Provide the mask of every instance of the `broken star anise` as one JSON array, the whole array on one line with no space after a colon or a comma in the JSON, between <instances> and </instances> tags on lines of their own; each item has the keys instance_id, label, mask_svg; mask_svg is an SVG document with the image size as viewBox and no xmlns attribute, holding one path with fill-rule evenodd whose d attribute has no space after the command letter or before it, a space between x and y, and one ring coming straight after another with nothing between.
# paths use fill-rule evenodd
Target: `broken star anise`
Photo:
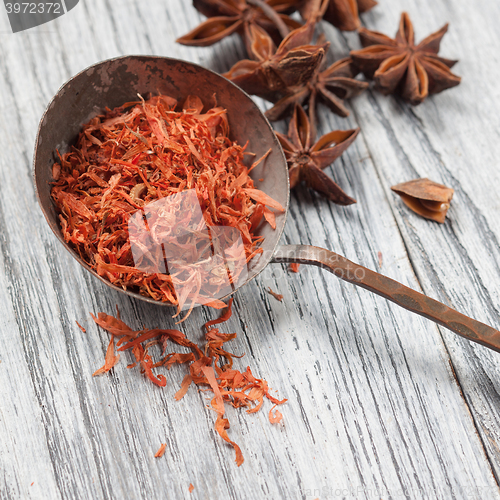
<instances>
[{"instance_id":1,"label":"broken star anise","mask_svg":"<svg viewBox=\"0 0 500 500\"><path fill-rule=\"evenodd\" d=\"M412 210L421 216L441 223L445 223L445 218L452 198L454 193L453 189L437 183L426 178L419 178L392 186L391 189L399 195L404 203Z\"/></svg>"},{"instance_id":2,"label":"broken star anise","mask_svg":"<svg viewBox=\"0 0 500 500\"><path fill-rule=\"evenodd\" d=\"M300 105L295 105L293 117L289 125L288 136L275 132L283 148L289 168L290 187L293 188L303 181L309 186L335 203L342 205L349 205L357 202L349 196L328 176L321 170L328 166L344 152L355 139L360 129L355 129L343 131L337 130L324 135L315 142L307 115Z\"/></svg>"},{"instance_id":3,"label":"broken star anise","mask_svg":"<svg viewBox=\"0 0 500 500\"><path fill-rule=\"evenodd\" d=\"M288 92L288 89L305 84L312 76L321 63L325 53L325 45L321 46L309 44L314 32L314 23L307 23L289 34L277 48L267 33L258 26L249 26L249 54L255 60L242 60L235 64L224 76L234 82L249 94L256 95L271 101L275 101Z\"/></svg>"},{"instance_id":4,"label":"broken star anise","mask_svg":"<svg viewBox=\"0 0 500 500\"><path fill-rule=\"evenodd\" d=\"M343 104L343 100L359 95L369 84L354 78L359 72L351 58L344 58L337 61L328 67L324 68L326 61L315 71L311 79L303 84L289 89L287 94L265 113L267 118L272 121L280 119L297 104L302 104L307 101L310 125L315 136L316 132L316 106L318 99L327 105L336 114L343 117L349 116L349 112Z\"/></svg>"},{"instance_id":5,"label":"broken star anise","mask_svg":"<svg viewBox=\"0 0 500 500\"><path fill-rule=\"evenodd\" d=\"M280 40L286 36L288 32L300 26L298 22L286 15L295 11L303 0L193 0L194 7L200 12L209 18L184 36L177 39L178 43L191 46L209 46L236 32L242 35L247 46L247 37L250 26L259 26L271 35L274 40Z\"/></svg>"},{"instance_id":6,"label":"broken star anise","mask_svg":"<svg viewBox=\"0 0 500 500\"><path fill-rule=\"evenodd\" d=\"M446 59L438 56L441 41L448 28L447 24L438 31L430 35L415 46L413 26L407 13L402 13L399 29L394 40L381 33L360 28L359 33L363 49L351 52L351 56L364 74L369 78L374 78L377 88L384 94L398 93L406 101L414 105L421 103L430 94L437 93L459 84L461 80L459 76L452 73L450 69L457 61Z\"/></svg>"},{"instance_id":7,"label":"broken star anise","mask_svg":"<svg viewBox=\"0 0 500 500\"><path fill-rule=\"evenodd\" d=\"M308 0L302 6L300 10L302 17L307 20L314 16L319 11L323 19L343 31L352 31L356 30L361 26L359 14L367 11L374 7L378 3L374 0L320 0L320 6L316 6L319 0Z\"/></svg>"}]
</instances>

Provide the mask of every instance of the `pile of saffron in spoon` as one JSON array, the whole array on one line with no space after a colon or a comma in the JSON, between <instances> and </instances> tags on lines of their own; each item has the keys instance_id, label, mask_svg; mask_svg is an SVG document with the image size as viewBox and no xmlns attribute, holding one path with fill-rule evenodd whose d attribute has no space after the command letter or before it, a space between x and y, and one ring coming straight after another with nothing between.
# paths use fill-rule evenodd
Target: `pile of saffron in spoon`
<instances>
[{"instance_id":1,"label":"pile of saffron in spoon","mask_svg":"<svg viewBox=\"0 0 500 500\"><path fill-rule=\"evenodd\" d=\"M84 125L76 144L54 164L52 173L54 180L51 195L59 213L60 225L64 238L93 270L116 286L178 306L178 313L188 304L202 303L218 308L224 307L221 282L212 268L205 266L187 266L173 273L163 266L151 267L156 254L148 248L142 252L149 258L149 267L137 265L130 233L131 221L139 221L151 230L147 237L153 239L168 226L170 236L167 251L160 241L154 248L160 252L160 260L168 250L182 256L191 237L191 245L199 250L204 237L201 231L184 232L182 237L171 239L187 223L183 213L173 218L171 212L162 222L160 209L154 213L155 229L152 225L152 217L146 220L148 207L187 191L194 193L200 206L204 224L208 227L235 228L239 242L228 242L230 255L241 253L246 264L262 250L259 245L263 239L256 234L257 226L267 222L275 229L275 211L285 211L280 204L262 191L256 189L249 173L268 153L248 167L245 163L246 147L230 141L227 113L223 108L216 106L204 111L204 103L197 96L188 96L181 107L174 98L162 95L108 109ZM228 278L234 287L239 270ZM203 241L207 248L214 243ZM136 246L144 245L144 237Z\"/></svg>"}]
</instances>

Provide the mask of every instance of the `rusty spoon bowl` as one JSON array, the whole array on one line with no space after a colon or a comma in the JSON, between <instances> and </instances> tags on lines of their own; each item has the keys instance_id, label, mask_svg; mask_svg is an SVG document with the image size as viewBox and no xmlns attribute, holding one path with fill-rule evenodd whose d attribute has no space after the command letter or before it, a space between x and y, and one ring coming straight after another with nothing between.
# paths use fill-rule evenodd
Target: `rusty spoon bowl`
<instances>
[{"instance_id":1,"label":"rusty spoon bowl","mask_svg":"<svg viewBox=\"0 0 500 500\"><path fill-rule=\"evenodd\" d=\"M272 148L267 160L253 170L252 175L257 187L271 196L286 209L276 216L276 230L265 224L261 226L259 234L264 237L262 244L263 252L249 263L248 273L244 282L238 284L238 289L256 276L270 263L297 263L314 265L327 270L346 281L380 295L406 309L429 319L468 339L500 352L500 331L470 318L441 303L380 274L358 265L335 253L315 246L299 245L278 246L285 223L289 200L288 168L281 147L268 121L250 97L230 81L212 71L195 64L165 57L143 56L126 56L103 61L82 71L62 86L49 104L40 122L34 153L34 180L41 209L51 229L62 244L80 264L108 286L129 296L155 304L173 306L129 290L125 290L112 284L93 270L63 238L56 210L50 196L55 151L66 152L76 139L82 126L106 107L113 108L136 99L138 93L142 95L161 93L176 98L181 102L188 95L197 95L206 103L215 102L226 109L231 129L231 138L241 144L249 142L248 149L259 157Z\"/></svg>"}]
</instances>

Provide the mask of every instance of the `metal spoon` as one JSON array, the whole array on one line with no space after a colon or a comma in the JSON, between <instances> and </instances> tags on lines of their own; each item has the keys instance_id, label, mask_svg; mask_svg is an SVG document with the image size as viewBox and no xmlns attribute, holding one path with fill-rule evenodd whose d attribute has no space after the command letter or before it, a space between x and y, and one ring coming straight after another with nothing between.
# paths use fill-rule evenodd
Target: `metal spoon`
<instances>
[{"instance_id":1,"label":"metal spoon","mask_svg":"<svg viewBox=\"0 0 500 500\"><path fill-rule=\"evenodd\" d=\"M284 206L285 212L277 215L275 231L266 224L261 228L263 253L250 262L246 276L231 293L253 279L270 263L298 263L315 265L331 272L340 278L382 296L404 308L429 319L468 339L500 352L500 331L470 318L445 305L380 274L358 265L335 253L318 247L299 245L279 246L279 241L285 224L289 198L288 170L282 150L269 123L250 97L232 83L214 72L192 63L163 57L143 56L127 56L104 61L88 68L70 79L57 93L48 106L40 122L34 154L34 179L40 206L51 229L67 250L89 271L111 288L136 298L160 305L169 305L113 285L89 267L62 237L56 211L50 197L51 169L56 149L64 152L75 139L83 124L107 106L113 108L136 98L137 94L160 93L174 97L181 101L188 95L197 95L206 103L213 103L214 99L227 110L233 140L243 144L249 141L248 149L259 157L271 148L268 158L251 173L258 187Z\"/></svg>"}]
</instances>

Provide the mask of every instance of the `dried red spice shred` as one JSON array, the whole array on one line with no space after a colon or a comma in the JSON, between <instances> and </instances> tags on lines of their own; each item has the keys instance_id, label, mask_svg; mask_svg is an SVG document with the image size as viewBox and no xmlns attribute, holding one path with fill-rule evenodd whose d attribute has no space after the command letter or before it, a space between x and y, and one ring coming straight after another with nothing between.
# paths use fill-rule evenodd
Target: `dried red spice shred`
<instances>
[{"instance_id":1,"label":"dried red spice shred","mask_svg":"<svg viewBox=\"0 0 500 500\"><path fill-rule=\"evenodd\" d=\"M275 292L269 287L268 288L268 293L274 297L277 300L281 302L283 299L283 295Z\"/></svg>"},{"instance_id":2,"label":"dried red spice shred","mask_svg":"<svg viewBox=\"0 0 500 500\"><path fill-rule=\"evenodd\" d=\"M80 325L78 321L75 321L77 325L83 333L86 333L86 329L81 325Z\"/></svg>"},{"instance_id":3,"label":"dried red spice shred","mask_svg":"<svg viewBox=\"0 0 500 500\"><path fill-rule=\"evenodd\" d=\"M106 352L105 359L105 364L100 368L93 373L93 377L94 376L100 375L107 372L117 364L120 358L120 355L115 355L114 350L114 335L112 335Z\"/></svg>"},{"instance_id":4,"label":"dried red spice shred","mask_svg":"<svg viewBox=\"0 0 500 500\"><path fill-rule=\"evenodd\" d=\"M205 323L205 327L208 331L210 326L211 327L216 324L219 324L226 321L230 318L232 314L232 310L233 298L231 297L228 302L226 311L217 319L209 321Z\"/></svg>"},{"instance_id":5,"label":"dried red spice shred","mask_svg":"<svg viewBox=\"0 0 500 500\"><path fill-rule=\"evenodd\" d=\"M225 343L236 338L236 333L226 334L213 326L226 321L231 317L232 298L220 318L206 322L205 345L203 349L186 338L181 331L173 329L151 329L133 330L118 318L102 313L96 317L90 313L95 322L111 334L111 339L106 355L105 365L93 375L101 374L115 366L119 356L114 356L114 337L120 337L117 343L118 352L131 350L136 360L128 369L140 365L142 373L156 385L166 386L166 379L163 374L155 375L152 370L165 365L169 370L173 363L188 364L189 372L184 378L179 389L174 397L178 401L185 395L191 383L209 387L214 394L211 405L217 414L215 429L221 437L234 448L236 455L236 462L239 467L244 460L241 450L237 444L229 438L227 431L230 427L228 419L224 417L226 403L236 408L247 407L247 413L254 413L260 410L266 397L274 404L269 414L269 420L272 424L279 423L282 419L282 414L275 408L288 400L279 400L271 395L266 381L255 377L248 366L244 372L233 369L233 358L241 358L223 348ZM190 353L166 353L169 341L191 349ZM154 364L148 349L158 343L162 349L161 359ZM164 451L161 447L157 454Z\"/></svg>"},{"instance_id":6,"label":"dried red spice shred","mask_svg":"<svg viewBox=\"0 0 500 500\"><path fill-rule=\"evenodd\" d=\"M275 424L280 423L283 417L283 416L279 410L275 409L277 405L274 405L269 411L269 417L270 423ZM274 416L273 414L273 410L275 410Z\"/></svg>"},{"instance_id":7,"label":"dried red spice shred","mask_svg":"<svg viewBox=\"0 0 500 500\"><path fill-rule=\"evenodd\" d=\"M240 146L229 139L229 127L226 111L218 105L204 112L204 104L197 96L188 96L180 110L175 99L167 96L155 96L146 101L127 103L94 118L84 126L75 146L55 163L52 170L54 179L51 195L57 207L63 235L85 262L101 276L118 286L178 306L178 314L188 299L194 304L201 295L200 286L207 281L207 270L197 269L199 286L186 285L186 296L178 297L170 274L139 271L135 266L128 225L133 214L155 201L191 189L195 190L206 225L235 227L241 235L247 262L263 250L258 246L263 239L254 233L263 220L275 227L275 213L271 210L284 211L283 207L268 195L256 188L248 173L269 155L269 151L249 168L245 164L246 146ZM217 298L217 289L215 284L204 301L211 307L222 308L225 304ZM173 230L186 223L182 216ZM180 256L183 246L178 241Z\"/></svg>"},{"instance_id":8,"label":"dried red spice shred","mask_svg":"<svg viewBox=\"0 0 500 500\"><path fill-rule=\"evenodd\" d=\"M162 443L160 447L156 453L155 453L154 457L156 458L160 458L164 455L166 447L166 446L167 445Z\"/></svg>"}]
</instances>

